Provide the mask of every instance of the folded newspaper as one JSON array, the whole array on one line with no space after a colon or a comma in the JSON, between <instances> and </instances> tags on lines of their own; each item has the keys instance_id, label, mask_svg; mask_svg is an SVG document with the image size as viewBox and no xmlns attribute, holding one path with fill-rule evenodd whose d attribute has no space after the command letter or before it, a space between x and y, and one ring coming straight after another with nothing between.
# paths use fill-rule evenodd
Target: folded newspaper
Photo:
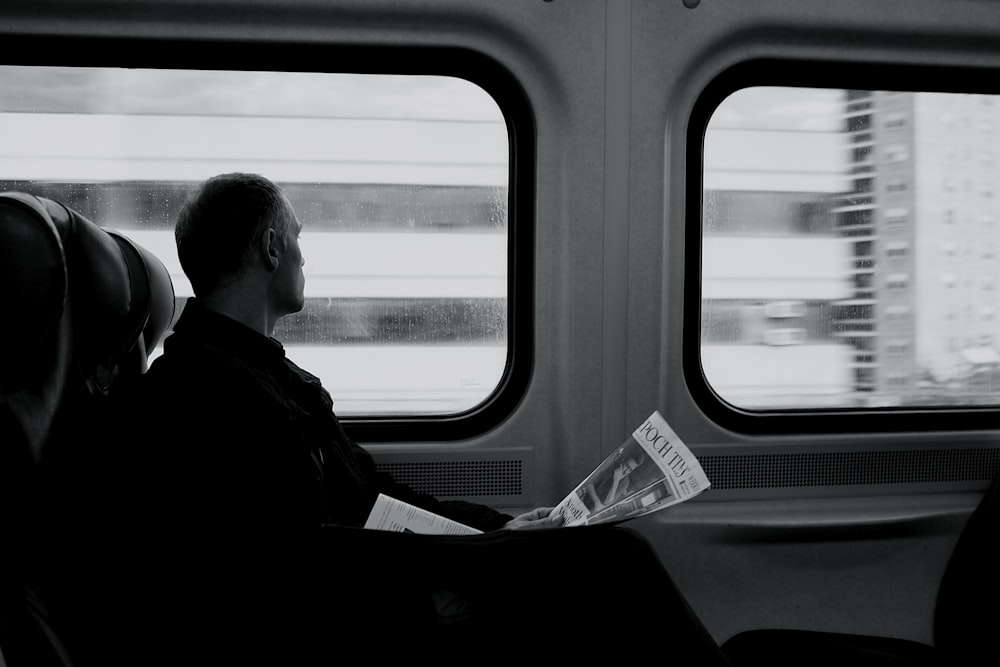
<instances>
[{"instance_id":1,"label":"folded newspaper","mask_svg":"<svg viewBox=\"0 0 1000 667\"><path fill-rule=\"evenodd\" d=\"M479 534L483 531L476 529L405 502L380 493L363 528L391 531L430 534Z\"/></svg>"},{"instance_id":2,"label":"folded newspaper","mask_svg":"<svg viewBox=\"0 0 1000 667\"><path fill-rule=\"evenodd\" d=\"M566 497L551 512L563 515L565 526L586 525L623 521L645 515L685 501L708 489L710 482L696 458L658 412L654 411L637 429ZM481 531L387 496L380 494L364 527L374 529L433 534L477 534Z\"/></svg>"},{"instance_id":3,"label":"folded newspaper","mask_svg":"<svg viewBox=\"0 0 1000 667\"><path fill-rule=\"evenodd\" d=\"M654 512L687 500L708 489L710 482L696 458L658 412L654 411L617 450L613 452L564 499L553 509L564 517L566 526L603 523L634 518Z\"/></svg>"}]
</instances>

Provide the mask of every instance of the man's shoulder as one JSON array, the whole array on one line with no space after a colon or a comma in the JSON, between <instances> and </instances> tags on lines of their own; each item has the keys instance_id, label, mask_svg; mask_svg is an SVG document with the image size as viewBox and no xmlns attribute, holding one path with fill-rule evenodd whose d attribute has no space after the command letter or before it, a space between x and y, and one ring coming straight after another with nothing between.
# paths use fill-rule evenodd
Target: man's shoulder
<instances>
[{"instance_id":1,"label":"man's shoulder","mask_svg":"<svg viewBox=\"0 0 1000 667\"><path fill-rule=\"evenodd\" d=\"M167 345L164 352L152 362L143 379L146 388L150 390L183 386L194 392L203 391L218 391L219 385L232 385L237 389L247 386L247 379L253 374L250 367L225 351L205 345L193 345L173 346Z\"/></svg>"},{"instance_id":2,"label":"man's shoulder","mask_svg":"<svg viewBox=\"0 0 1000 667\"><path fill-rule=\"evenodd\" d=\"M182 373L186 374L193 369L203 368L208 369L225 368L233 366L224 353L203 345L178 344L168 339L165 344L163 353L153 360L146 374L148 378L165 378L175 374Z\"/></svg>"},{"instance_id":3,"label":"man's shoulder","mask_svg":"<svg viewBox=\"0 0 1000 667\"><path fill-rule=\"evenodd\" d=\"M144 391L148 397L175 405L183 404L195 410L225 410L227 405L242 413L272 409L281 410L286 408L280 381L265 366L227 350L207 345L170 346L154 360L142 379Z\"/></svg>"}]
</instances>

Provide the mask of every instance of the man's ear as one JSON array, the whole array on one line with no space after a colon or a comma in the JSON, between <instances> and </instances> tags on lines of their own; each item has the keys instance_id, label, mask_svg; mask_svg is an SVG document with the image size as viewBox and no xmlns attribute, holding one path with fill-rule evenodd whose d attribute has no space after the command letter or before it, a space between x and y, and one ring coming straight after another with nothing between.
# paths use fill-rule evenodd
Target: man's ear
<instances>
[{"instance_id":1,"label":"man's ear","mask_svg":"<svg viewBox=\"0 0 1000 667\"><path fill-rule=\"evenodd\" d=\"M279 236L273 228L268 228L262 238L262 250L265 261L272 271L277 269L280 263L283 250L283 245Z\"/></svg>"}]
</instances>

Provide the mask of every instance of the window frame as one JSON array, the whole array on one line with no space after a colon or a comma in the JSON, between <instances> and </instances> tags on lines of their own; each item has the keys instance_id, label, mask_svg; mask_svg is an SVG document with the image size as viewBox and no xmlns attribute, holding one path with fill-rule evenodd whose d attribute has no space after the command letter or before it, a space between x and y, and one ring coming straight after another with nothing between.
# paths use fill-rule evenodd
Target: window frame
<instances>
[{"instance_id":1,"label":"window frame","mask_svg":"<svg viewBox=\"0 0 1000 667\"><path fill-rule=\"evenodd\" d=\"M505 120L508 135L507 354L505 367L495 390L481 403L460 413L436 415L408 415L350 416L341 419L346 431L356 440L370 442L454 441L483 434L507 419L522 400L532 376L534 360L534 232L536 141L534 114L525 91L511 71L489 55L471 48L452 46L398 45L376 46L293 42L276 40L196 39L8 35L4 41L3 65L255 71L326 72L402 75L456 76L480 87L495 100Z\"/></svg>"},{"instance_id":2,"label":"window frame","mask_svg":"<svg viewBox=\"0 0 1000 667\"><path fill-rule=\"evenodd\" d=\"M717 394L704 374L701 357L704 148L708 124L715 110L727 97L741 89L753 87L784 87L961 93L999 95L998 68L761 57L739 62L719 72L703 89L691 105L685 137L684 278L682 313L684 319L681 348L684 382L698 408L719 427L746 435L813 435L850 432L962 431L994 430L1000 422L1000 404L985 406L939 406L748 409L728 403Z\"/></svg>"}]
</instances>

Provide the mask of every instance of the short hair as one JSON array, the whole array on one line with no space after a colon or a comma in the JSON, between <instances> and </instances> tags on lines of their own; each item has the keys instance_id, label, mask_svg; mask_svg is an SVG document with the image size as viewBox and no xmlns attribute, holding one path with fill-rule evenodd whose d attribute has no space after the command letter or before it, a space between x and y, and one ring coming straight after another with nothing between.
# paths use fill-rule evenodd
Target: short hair
<instances>
[{"instance_id":1,"label":"short hair","mask_svg":"<svg viewBox=\"0 0 1000 667\"><path fill-rule=\"evenodd\" d=\"M283 240L290 225L287 203L280 188L270 180L260 175L247 173L228 173L215 176L203 182L181 210L175 228L175 239L181 267L191 283L195 296L202 296L236 279L247 270L251 249L259 238L272 226Z\"/></svg>"},{"instance_id":2,"label":"short hair","mask_svg":"<svg viewBox=\"0 0 1000 667\"><path fill-rule=\"evenodd\" d=\"M626 460L631 460L635 463L637 467L641 466L645 461L647 457L644 451L639 450L635 450L629 454L626 458Z\"/></svg>"}]
</instances>

